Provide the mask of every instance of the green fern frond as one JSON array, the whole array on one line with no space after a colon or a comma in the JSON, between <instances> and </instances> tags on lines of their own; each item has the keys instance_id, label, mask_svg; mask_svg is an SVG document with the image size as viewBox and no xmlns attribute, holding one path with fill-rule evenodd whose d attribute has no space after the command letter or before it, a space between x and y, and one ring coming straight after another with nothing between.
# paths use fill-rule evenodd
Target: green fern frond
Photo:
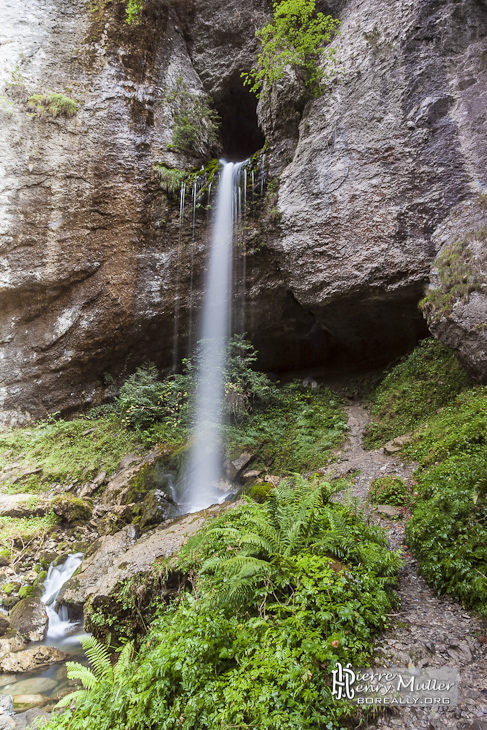
<instances>
[{"instance_id":1,"label":"green fern frond","mask_svg":"<svg viewBox=\"0 0 487 730\"><path fill-rule=\"evenodd\" d=\"M86 667L79 663L75 662L67 662L66 665L68 678L73 679L80 680L86 690L91 690L99 683L99 679Z\"/></svg>"},{"instance_id":2,"label":"green fern frond","mask_svg":"<svg viewBox=\"0 0 487 730\"><path fill-rule=\"evenodd\" d=\"M133 642L127 642L120 653L118 660L113 670L113 674L115 682L121 678L123 674L127 672L130 666L131 661L133 652Z\"/></svg>"},{"instance_id":3,"label":"green fern frond","mask_svg":"<svg viewBox=\"0 0 487 730\"><path fill-rule=\"evenodd\" d=\"M84 651L93 667L94 673L98 680L104 680L113 683L113 671L110 659L110 655L108 649L94 638L90 636L81 640Z\"/></svg>"},{"instance_id":4,"label":"green fern frond","mask_svg":"<svg viewBox=\"0 0 487 730\"><path fill-rule=\"evenodd\" d=\"M62 698L54 707L56 708L63 708L69 706L74 702L79 699L83 699L87 694L87 689L81 689L70 693Z\"/></svg>"}]
</instances>

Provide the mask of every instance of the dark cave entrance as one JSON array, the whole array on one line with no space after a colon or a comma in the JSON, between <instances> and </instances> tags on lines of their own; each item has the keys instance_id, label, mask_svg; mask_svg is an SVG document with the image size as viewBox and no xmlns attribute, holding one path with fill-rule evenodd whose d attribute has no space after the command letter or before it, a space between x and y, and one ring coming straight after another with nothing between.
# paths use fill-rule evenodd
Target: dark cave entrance
<instances>
[{"instance_id":1,"label":"dark cave entrance","mask_svg":"<svg viewBox=\"0 0 487 730\"><path fill-rule=\"evenodd\" d=\"M221 140L224 158L229 161L241 161L249 157L264 146L265 138L259 127L257 117L257 98L244 87L241 77L237 76L231 80L221 95L214 97L215 106L222 119L221 132Z\"/></svg>"}]
</instances>

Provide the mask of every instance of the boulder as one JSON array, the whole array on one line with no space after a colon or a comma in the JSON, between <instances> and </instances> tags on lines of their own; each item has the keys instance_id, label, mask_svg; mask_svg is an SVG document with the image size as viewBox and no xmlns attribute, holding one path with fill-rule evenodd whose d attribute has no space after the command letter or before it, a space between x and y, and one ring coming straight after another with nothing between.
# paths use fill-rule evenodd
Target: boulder
<instances>
[{"instance_id":1,"label":"boulder","mask_svg":"<svg viewBox=\"0 0 487 730\"><path fill-rule=\"evenodd\" d=\"M45 500L36 501L34 505L32 502L32 494L2 494L0 496L0 517L24 518L44 516L49 511L49 503Z\"/></svg>"},{"instance_id":2,"label":"boulder","mask_svg":"<svg viewBox=\"0 0 487 730\"><path fill-rule=\"evenodd\" d=\"M4 655L0 660L0 667L1 671L14 674L18 673L38 671L58 662L66 660L69 656L55 647L48 647L43 645L39 645L34 648Z\"/></svg>"},{"instance_id":3,"label":"boulder","mask_svg":"<svg viewBox=\"0 0 487 730\"><path fill-rule=\"evenodd\" d=\"M401 509L388 505L376 505L376 511L384 515L389 517L393 517L402 516L402 512Z\"/></svg>"},{"instance_id":4,"label":"boulder","mask_svg":"<svg viewBox=\"0 0 487 730\"><path fill-rule=\"evenodd\" d=\"M187 539L198 531L207 519L211 518L239 504L239 502L227 503L220 505L214 505L203 511L176 518L151 530L138 539L135 526L129 525L114 535L108 535L98 539L96 552L84 559L79 573L67 582L63 588L58 599L58 604L76 607L82 606L90 596L101 596L108 597L118 582L139 573L149 570L157 558L173 556L186 543Z\"/></svg>"},{"instance_id":5,"label":"boulder","mask_svg":"<svg viewBox=\"0 0 487 730\"><path fill-rule=\"evenodd\" d=\"M244 452L237 459L232 461L234 467L236 472L236 478L240 478L244 471L255 458L255 456L250 454L251 453Z\"/></svg>"},{"instance_id":6,"label":"boulder","mask_svg":"<svg viewBox=\"0 0 487 730\"><path fill-rule=\"evenodd\" d=\"M27 641L40 641L44 639L47 633L48 625L48 617L46 609L43 603L38 598L28 597L19 601L12 610L9 618L11 628L15 630Z\"/></svg>"},{"instance_id":7,"label":"boulder","mask_svg":"<svg viewBox=\"0 0 487 730\"><path fill-rule=\"evenodd\" d=\"M81 524L90 520L92 516L92 506L88 501L64 494L54 498L51 502L51 507L57 515L70 524Z\"/></svg>"},{"instance_id":8,"label":"boulder","mask_svg":"<svg viewBox=\"0 0 487 730\"><path fill-rule=\"evenodd\" d=\"M102 501L105 506L124 505L143 500L148 492L154 489L160 489L167 493L171 477L167 472L166 462L171 455L171 450L158 446L144 457L132 455L127 456L122 459L116 472L112 477L103 493Z\"/></svg>"},{"instance_id":9,"label":"boulder","mask_svg":"<svg viewBox=\"0 0 487 730\"><path fill-rule=\"evenodd\" d=\"M176 515L177 511L177 507L172 501L170 502L164 492L159 489L149 493L144 500L142 507L142 516L140 522L140 526L141 530L160 523Z\"/></svg>"},{"instance_id":10,"label":"boulder","mask_svg":"<svg viewBox=\"0 0 487 730\"><path fill-rule=\"evenodd\" d=\"M42 728L43 724L51 718L51 715L47 712L38 708L34 708L15 715L15 726L16 730L36 730Z\"/></svg>"},{"instance_id":11,"label":"boulder","mask_svg":"<svg viewBox=\"0 0 487 730\"><path fill-rule=\"evenodd\" d=\"M39 708L44 706L52 701L50 697L42 694L26 694L22 695L13 695L13 703L16 713L25 711L34 708Z\"/></svg>"},{"instance_id":12,"label":"boulder","mask_svg":"<svg viewBox=\"0 0 487 730\"><path fill-rule=\"evenodd\" d=\"M0 658L9 653L19 651L25 648L25 644L23 639L18 633L14 633L14 634L0 639Z\"/></svg>"}]
</instances>

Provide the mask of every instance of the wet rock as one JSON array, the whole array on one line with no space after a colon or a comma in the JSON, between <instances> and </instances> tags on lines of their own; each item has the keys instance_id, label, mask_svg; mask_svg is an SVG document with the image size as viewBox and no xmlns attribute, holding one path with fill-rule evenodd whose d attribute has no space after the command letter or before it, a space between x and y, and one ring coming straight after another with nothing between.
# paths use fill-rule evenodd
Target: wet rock
<instances>
[{"instance_id":1,"label":"wet rock","mask_svg":"<svg viewBox=\"0 0 487 730\"><path fill-rule=\"evenodd\" d=\"M22 695L13 695L13 703L16 713L23 712L30 709L38 707L38 708L42 707L51 702L51 698L42 694L26 694Z\"/></svg>"},{"instance_id":2,"label":"wet rock","mask_svg":"<svg viewBox=\"0 0 487 730\"><path fill-rule=\"evenodd\" d=\"M31 672L46 668L51 665L67 659L68 655L54 647L49 647L40 645L34 648L4 655L0 660L0 669L5 672L14 674L25 672Z\"/></svg>"},{"instance_id":3,"label":"wet rock","mask_svg":"<svg viewBox=\"0 0 487 730\"><path fill-rule=\"evenodd\" d=\"M20 634L14 632L14 634L0 639L0 658L6 654L12 652L16 652L21 650L25 648L25 643L23 639Z\"/></svg>"},{"instance_id":4,"label":"wet rock","mask_svg":"<svg viewBox=\"0 0 487 730\"><path fill-rule=\"evenodd\" d=\"M66 495L60 495L51 501L51 507L55 513L65 521L72 525L81 524L90 520L92 515L92 506L88 501Z\"/></svg>"},{"instance_id":5,"label":"wet rock","mask_svg":"<svg viewBox=\"0 0 487 730\"><path fill-rule=\"evenodd\" d=\"M244 473L242 479L243 477L244 482L256 479L260 476L262 472L259 470L252 470Z\"/></svg>"},{"instance_id":6,"label":"wet rock","mask_svg":"<svg viewBox=\"0 0 487 730\"><path fill-rule=\"evenodd\" d=\"M21 600L15 605L10 614L9 618L11 628L15 630L27 641L40 641L44 639L47 633L48 623L48 618L45 606L39 599L29 597Z\"/></svg>"},{"instance_id":7,"label":"wet rock","mask_svg":"<svg viewBox=\"0 0 487 730\"><path fill-rule=\"evenodd\" d=\"M82 606L90 596L108 596L119 581L150 569L156 559L162 556L168 557L176 553L191 535L195 534L208 518L215 516L240 503L215 505L205 510L174 519L148 532L138 539L134 526L130 525L114 535L100 538L95 553L85 558L77 575L65 584L57 603L70 606Z\"/></svg>"},{"instance_id":8,"label":"wet rock","mask_svg":"<svg viewBox=\"0 0 487 730\"><path fill-rule=\"evenodd\" d=\"M141 530L160 523L172 517L176 514L177 507L172 503L168 501L166 495L160 490L156 490L148 494L144 500L142 507L142 516L140 522L140 526Z\"/></svg>"},{"instance_id":9,"label":"wet rock","mask_svg":"<svg viewBox=\"0 0 487 730\"><path fill-rule=\"evenodd\" d=\"M122 505L142 501L148 492L155 488L161 488L164 492L164 487L168 485L168 479L166 463L171 454L169 450L162 447L157 447L144 457L132 455L125 457L121 461L116 473L112 477L103 493L102 502L105 506Z\"/></svg>"},{"instance_id":10,"label":"wet rock","mask_svg":"<svg viewBox=\"0 0 487 730\"><path fill-rule=\"evenodd\" d=\"M237 470L233 463L230 459L225 459L223 463L223 471L224 475L228 480L233 481L237 476Z\"/></svg>"},{"instance_id":11,"label":"wet rock","mask_svg":"<svg viewBox=\"0 0 487 730\"><path fill-rule=\"evenodd\" d=\"M38 708L34 708L14 716L16 730L37 730L37 728L42 728L43 724L51 718L51 715L47 712Z\"/></svg>"},{"instance_id":12,"label":"wet rock","mask_svg":"<svg viewBox=\"0 0 487 730\"><path fill-rule=\"evenodd\" d=\"M7 715L0 715L0 730L9 730L17 727L15 723L14 718Z\"/></svg>"}]
</instances>

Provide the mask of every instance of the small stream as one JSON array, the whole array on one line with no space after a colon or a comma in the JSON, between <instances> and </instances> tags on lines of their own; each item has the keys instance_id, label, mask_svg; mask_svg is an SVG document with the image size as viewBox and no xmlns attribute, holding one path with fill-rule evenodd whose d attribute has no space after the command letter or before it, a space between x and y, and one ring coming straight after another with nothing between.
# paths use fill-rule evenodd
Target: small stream
<instances>
[{"instance_id":1,"label":"small stream","mask_svg":"<svg viewBox=\"0 0 487 730\"><path fill-rule=\"evenodd\" d=\"M56 601L63 586L73 575L83 560L83 553L77 553L69 556L64 563L58 566L50 565L44 585L44 592L41 599L45 604L49 619L48 630L46 639L40 642L27 642L25 649L31 649L41 645L55 647L66 653L69 661L75 661L86 663L85 656L79 640L88 634L83 632L82 622L73 622L68 619L67 607L61 607L57 613L55 607ZM0 675L0 693L14 696L39 694L54 699L75 687L75 683L67 679L67 672L65 663L57 663L42 671Z\"/></svg>"}]
</instances>

